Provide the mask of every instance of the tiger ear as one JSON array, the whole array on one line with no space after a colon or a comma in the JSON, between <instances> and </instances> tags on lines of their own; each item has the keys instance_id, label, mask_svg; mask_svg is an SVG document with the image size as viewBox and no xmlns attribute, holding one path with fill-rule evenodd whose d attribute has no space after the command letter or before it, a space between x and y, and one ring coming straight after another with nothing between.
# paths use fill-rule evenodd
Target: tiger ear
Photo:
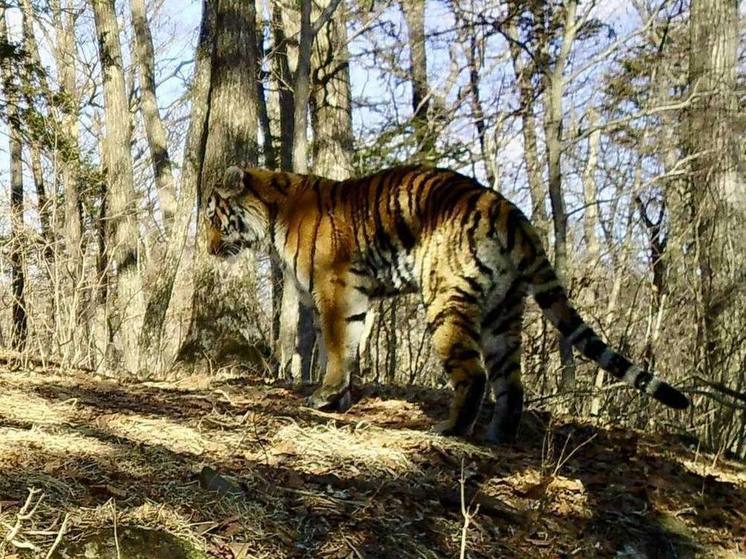
<instances>
[{"instance_id":1,"label":"tiger ear","mask_svg":"<svg viewBox=\"0 0 746 559\"><path fill-rule=\"evenodd\" d=\"M244 186L243 180L244 178L244 172L239 166L230 166L224 173L221 184L215 188L222 198L229 198L238 194L243 190Z\"/></svg>"}]
</instances>

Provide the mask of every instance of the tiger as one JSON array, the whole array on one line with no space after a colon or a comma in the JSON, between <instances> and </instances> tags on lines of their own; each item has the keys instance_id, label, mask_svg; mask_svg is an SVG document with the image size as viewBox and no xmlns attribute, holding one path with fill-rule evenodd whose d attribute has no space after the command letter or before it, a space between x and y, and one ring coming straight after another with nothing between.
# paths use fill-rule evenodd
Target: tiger
<instances>
[{"instance_id":1,"label":"tiger","mask_svg":"<svg viewBox=\"0 0 746 559\"><path fill-rule=\"evenodd\" d=\"M521 337L525 298L530 293L548 320L575 348L612 375L673 409L687 409L690 400L681 392L608 346L579 315L549 260L537 232L519 208L497 192L456 171L418 165L393 167L364 177L339 180L235 165L228 168L207 201L204 214L207 224L207 247L210 254L226 258L246 249L272 249L303 295L315 306L326 355L326 367L320 384L307 400L309 407L344 412L351 406L350 385L364 323L372 301L382 297L419 292L434 352L449 378L453 394L447 418L433 427L444 435L471 436L490 382L494 404L484 437L497 445L515 442L524 404L524 391L521 379Z\"/></svg>"}]
</instances>

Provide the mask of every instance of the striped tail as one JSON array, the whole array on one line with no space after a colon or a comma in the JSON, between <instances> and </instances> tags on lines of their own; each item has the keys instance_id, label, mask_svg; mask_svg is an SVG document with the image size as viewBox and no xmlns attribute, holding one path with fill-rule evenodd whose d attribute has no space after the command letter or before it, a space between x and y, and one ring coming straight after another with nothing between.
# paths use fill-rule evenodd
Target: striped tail
<instances>
[{"instance_id":1,"label":"striped tail","mask_svg":"<svg viewBox=\"0 0 746 559\"><path fill-rule=\"evenodd\" d=\"M555 272L545 255L540 251L537 255L538 262L532 268L536 269L528 278L529 286L534 297L548 319L560 332L569 341L584 355L597 363L606 371L615 377L648 394L665 405L675 409L686 409L689 405L689 400L683 393L639 366L632 363L626 358L610 347L588 326L569 302L566 293Z\"/></svg>"}]
</instances>

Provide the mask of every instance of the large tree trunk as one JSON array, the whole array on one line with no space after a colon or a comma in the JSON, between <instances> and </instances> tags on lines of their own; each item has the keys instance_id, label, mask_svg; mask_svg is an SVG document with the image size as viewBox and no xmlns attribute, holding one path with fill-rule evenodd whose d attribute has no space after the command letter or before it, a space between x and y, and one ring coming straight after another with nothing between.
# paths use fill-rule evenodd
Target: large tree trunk
<instances>
[{"instance_id":1,"label":"large tree trunk","mask_svg":"<svg viewBox=\"0 0 746 559\"><path fill-rule=\"evenodd\" d=\"M23 263L23 185L22 162L22 140L18 110L20 98L15 76L18 72L18 67L11 63L10 59L5 59L0 66L2 73L3 90L5 98L7 122L10 130L9 137L10 191L10 250L12 306L12 325L11 344L14 349L21 350L25 347L27 338L27 319L25 299L25 279ZM5 16L5 7L0 7L0 43L8 44L8 35Z\"/></svg>"},{"instance_id":2,"label":"large tree trunk","mask_svg":"<svg viewBox=\"0 0 746 559\"><path fill-rule=\"evenodd\" d=\"M57 337L61 340L63 362L77 363L83 355L88 321L84 315L86 300L92 299L83 287L83 243L79 175L80 165L78 140L79 136L78 114L79 110L79 98L76 82L75 13L69 1L52 0L50 4L52 12L56 41L54 47L54 55L59 85L57 96L60 101L60 128L57 144L58 176L64 195L63 219L51 224L56 236L64 240L65 254L55 251L55 269L58 279L55 283L55 289L61 289L62 293L54 298L63 304L54 310L59 324Z\"/></svg>"},{"instance_id":3,"label":"large tree trunk","mask_svg":"<svg viewBox=\"0 0 746 559\"><path fill-rule=\"evenodd\" d=\"M205 225L200 216L207 199L229 165L244 162L255 166L258 160L256 78L256 15L254 2L239 0L210 0L216 15L204 157L198 191L198 245L195 253L194 288L192 317L187 338L179 350L176 362L192 365L205 359L215 363L233 358L246 361L256 361L256 348L251 336L256 327L251 318L251 306L256 305L253 272L253 260L245 256L236 264L223 262L208 255L205 245Z\"/></svg>"},{"instance_id":4,"label":"large tree trunk","mask_svg":"<svg viewBox=\"0 0 746 559\"><path fill-rule=\"evenodd\" d=\"M136 371L138 363L138 335L144 311L144 304L138 257L139 236L130 147L131 141L130 118L119 39L119 29L113 0L91 0L94 14L103 79L105 135L102 142L104 163L108 185L107 200L107 218L109 225L107 237L108 248L116 275L116 332L120 339L124 367L128 370Z\"/></svg>"},{"instance_id":5,"label":"large tree trunk","mask_svg":"<svg viewBox=\"0 0 746 559\"><path fill-rule=\"evenodd\" d=\"M42 150L39 138L42 132L36 125L30 132L31 169L37 196L39 219L42 237L45 243L44 253L47 258L51 257L54 240L50 223L50 209L42 167ZM37 68L41 67L41 61L38 46L33 29L34 13L30 0L22 0L21 5L23 20L23 27L24 45L28 59L32 66ZM31 76L31 72L25 72L25 77L28 82L25 87L27 103L31 109L33 101L31 93L37 86ZM41 78L39 86L43 92L46 101L50 102L50 92L45 80Z\"/></svg>"},{"instance_id":6,"label":"large tree trunk","mask_svg":"<svg viewBox=\"0 0 746 559\"><path fill-rule=\"evenodd\" d=\"M693 211L694 235L698 273L698 346L701 350L699 374L725 384L734 383L739 390L745 382L741 364L744 358L741 342L746 312L743 285L746 274L742 266L746 255L743 226L746 215L746 188L738 176L738 133L733 129L738 107L736 92L736 63L738 27L738 8L736 0L693 0L691 5L689 77L692 91L697 95L689 112L689 151L693 156L691 182L689 191L690 205ZM713 419L709 435L712 441L719 440L718 431L731 422L733 410L719 409Z\"/></svg>"},{"instance_id":7,"label":"large tree trunk","mask_svg":"<svg viewBox=\"0 0 746 559\"><path fill-rule=\"evenodd\" d=\"M162 360L163 350L161 346L164 322L172 297L175 280L182 260L197 195L204 153L207 114L210 89L211 62L214 34L215 13L209 0L203 0L203 9L196 55L196 63L195 72L190 91L191 103L191 116L182 163L180 196L175 212L163 265L150 289L143 325L139 340L140 352L140 362L139 369L141 376L146 376L155 369L161 369L166 363Z\"/></svg>"},{"instance_id":8,"label":"large tree trunk","mask_svg":"<svg viewBox=\"0 0 746 559\"><path fill-rule=\"evenodd\" d=\"M312 149L315 173L324 176L338 180L344 180L354 175L353 150L354 146L349 58L347 42L346 15L341 6L334 18L322 28L317 36L312 55L313 79L311 97L311 120L313 132L313 144ZM367 342L374 320L374 313L372 308L367 312L365 329L359 349L359 359L366 353ZM326 0L317 4L320 9L327 7L330 1ZM322 371L325 364L321 358L319 366ZM352 373L357 374L359 370Z\"/></svg>"},{"instance_id":9,"label":"large tree trunk","mask_svg":"<svg viewBox=\"0 0 746 559\"><path fill-rule=\"evenodd\" d=\"M140 106L144 121L153 167L156 187L166 233L170 233L176 209L176 192L167 143L166 131L160 116L156 95L154 49L145 7L145 0L130 0L132 23L134 31L136 59L139 73L140 95Z\"/></svg>"}]
</instances>

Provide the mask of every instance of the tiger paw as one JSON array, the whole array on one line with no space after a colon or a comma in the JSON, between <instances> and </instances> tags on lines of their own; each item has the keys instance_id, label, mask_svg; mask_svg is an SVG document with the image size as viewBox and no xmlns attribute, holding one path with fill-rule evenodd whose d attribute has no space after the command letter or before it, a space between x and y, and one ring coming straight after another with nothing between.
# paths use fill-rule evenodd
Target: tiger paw
<instances>
[{"instance_id":1,"label":"tiger paw","mask_svg":"<svg viewBox=\"0 0 746 559\"><path fill-rule=\"evenodd\" d=\"M450 420L446 420L436 424L431 428L431 432L445 436L469 436L471 433L471 428L467 430L460 429Z\"/></svg>"},{"instance_id":2,"label":"tiger paw","mask_svg":"<svg viewBox=\"0 0 746 559\"><path fill-rule=\"evenodd\" d=\"M321 386L307 399L308 406L318 410L329 411L336 411L342 413L347 411L352 406L352 401L350 391L348 387L342 389L338 389Z\"/></svg>"}]
</instances>

